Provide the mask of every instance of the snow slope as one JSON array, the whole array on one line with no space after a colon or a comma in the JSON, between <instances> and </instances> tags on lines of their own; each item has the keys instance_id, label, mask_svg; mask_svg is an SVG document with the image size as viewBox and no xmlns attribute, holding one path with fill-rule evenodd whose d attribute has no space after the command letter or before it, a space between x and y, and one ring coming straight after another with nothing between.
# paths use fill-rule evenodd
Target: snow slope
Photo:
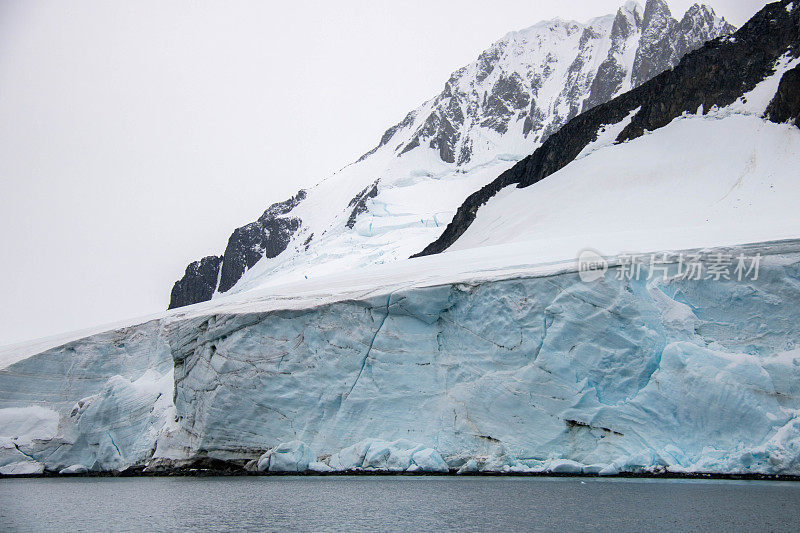
<instances>
[{"instance_id":1,"label":"snow slope","mask_svg":"<svg viewBox=\"0 0 800 533\"><path fill-rule=\"evenodd\" d=\"M450 250L458 250L515 242L536 249L544 262L572 257L584 248L593 247L606 254L751 242L800 236L800 213L795 207L800 201L800 130L794 126L768 123L757 116L730 115L684 116L665 127L633 141L596 150L542 181L524 189L509 187L490 200L479 212L479 216Z\"/></svg>"}]
</instances>

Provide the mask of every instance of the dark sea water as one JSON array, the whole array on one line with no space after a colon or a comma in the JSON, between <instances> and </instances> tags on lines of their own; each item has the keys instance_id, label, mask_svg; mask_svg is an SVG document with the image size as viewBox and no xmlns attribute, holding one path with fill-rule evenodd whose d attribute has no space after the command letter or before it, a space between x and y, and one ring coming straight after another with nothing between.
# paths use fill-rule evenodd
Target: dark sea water
<instances>
[{"instance_id":1,"label":"dark sea water","mask_svg":"<svg viewBox=\"0 0 800 533\"><path fill-rule=\"evenodd\" d=\"M354 531L487 531L585 531L707 530L712 531L800 531L800 482L662 480L574 478L425 477L328 477L145 478L0 479L0 531L233 531L339 530Z\"/></svg>"}]
</instances>

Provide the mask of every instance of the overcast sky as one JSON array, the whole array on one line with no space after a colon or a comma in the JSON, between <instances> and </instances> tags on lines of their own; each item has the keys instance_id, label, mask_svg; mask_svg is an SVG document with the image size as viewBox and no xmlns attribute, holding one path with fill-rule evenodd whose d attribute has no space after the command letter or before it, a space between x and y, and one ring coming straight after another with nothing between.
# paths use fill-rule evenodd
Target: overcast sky
<instances>
[{"instance_id":1,"label":"overcast sky","mask_svg":"<svg viewBox=\"0 0 800 533\"><path fill-rule=\"evenodd\" d=\"M449 75L506 33L554 17L582 20L616 11L623 0L405 0L399 3L362 0L271 2L0 0L0 345L156 312L167 307L171 288L189 262L206 255L222 253L232 229L256 219L268 205L318 181L373 147L384 130L441 89ZM709 0L709 4L738 27L765 3L748 0ZM693 1L670 0L673 15L678 19Z\"/></svg>"}]
</instances>

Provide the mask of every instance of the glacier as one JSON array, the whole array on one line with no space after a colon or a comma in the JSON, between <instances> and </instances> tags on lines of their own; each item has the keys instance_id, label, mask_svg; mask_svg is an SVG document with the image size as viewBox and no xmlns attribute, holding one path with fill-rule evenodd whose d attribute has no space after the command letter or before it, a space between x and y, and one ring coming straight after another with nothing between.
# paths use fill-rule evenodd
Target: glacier
<instances>
[{"instance_id":1,"label":"glacier","mask_svg":"<svg viewBox=\"0 0 800 533\"><path fill-rule=\"evenodd\" d=\"M270 310L225 313L221 307L172 315L136 326L79 339L11 364L0 371L0 473L115 471L136 468L157 471L209 458L264 471L540 472L606 474L629 472L800 474L800 332L800 240L705 250L709 253L763 255L757 280L693 280L677 275L677 254L663 256L668 275L639 280L619 279L620 259L611 257L607 274L597 282L582 283L574 261L470 276L451 283L427 284L411 277L386 293L343 292L322 305L311 293L279 303L269 299ZM413 262L431 268L460 259L456 251ZM37 415L22 417L21 408Z\"/></svg>"}]
</instances>

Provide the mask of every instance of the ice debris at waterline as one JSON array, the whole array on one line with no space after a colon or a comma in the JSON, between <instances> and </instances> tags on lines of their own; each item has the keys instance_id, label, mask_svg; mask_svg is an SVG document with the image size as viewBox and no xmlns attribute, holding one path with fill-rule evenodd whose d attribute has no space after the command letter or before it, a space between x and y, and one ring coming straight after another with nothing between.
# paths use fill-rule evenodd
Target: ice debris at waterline
<instances>
[{"instance_id":1,"label":"ice debris at waterline","mask_svg":"<svg viewBox=\"0 0 800 533\"><path fill-rule=\"evenodd\" d=\"M421 472L448 473L450 468L436 450L402 439L391 442L375 439L366 439L319 460L306 443L299 441L283 443L268 451L257 460L258 471L283 472L337 472L360 471Z\"/></svg>"},{"instance_id":2,"label":"ice debris at waterline","mask_svg":"<svg viewBox=\"0 0 800 533\"><path fill-rule=\"evenodd\" d=\"M85 338L20 360L0 370L0 474L177 468L207 459L262 471L550 472L612 474L623 472L701 472L735 474L800 474L800 241L708 250L710 254L763 254L757 279L689 279L676 276L675 255L668 262L669 277L647 279L647 263L640 279L619 279L620 265L613 259L603 279L582 283L573 263L531 267L505 279L477 276L438 286L407 285L388 294L358 298L346 292L322 305L294 301L283 309L236 314L215 306L213 314L183 314Z\"/></svg>"}]
</instances>

